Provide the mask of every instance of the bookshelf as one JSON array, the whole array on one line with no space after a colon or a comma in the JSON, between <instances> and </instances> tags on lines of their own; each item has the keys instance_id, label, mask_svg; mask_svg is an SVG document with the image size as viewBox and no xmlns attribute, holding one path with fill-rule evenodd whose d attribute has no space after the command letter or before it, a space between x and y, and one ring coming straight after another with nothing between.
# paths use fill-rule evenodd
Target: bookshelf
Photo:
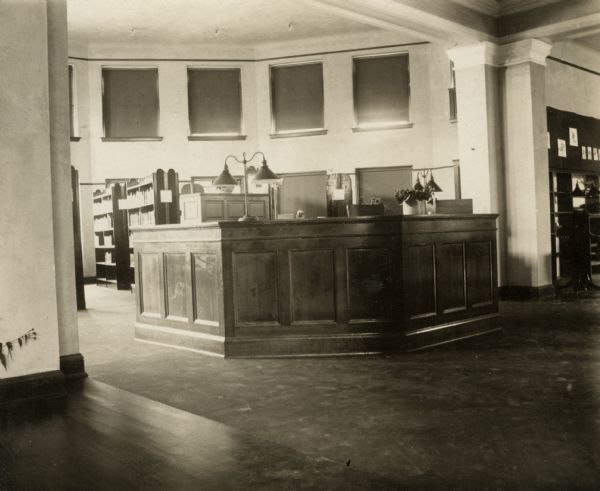
<instances>
[{"instance_id":1,"label":"bookshelf","mask_svg":"<svg viewBox=\"0 0 600 491\"><path fill-rule=\"evenodd\" d=\"M127 223L128 227L179 223L179 184L178 175L172 168L166 172L159 168L157 171L143 178L128 180L126 193ZM128 259L128 278L130 283L134 283L134 253L130 236L130 230L127 237Z\"/></svg>"},{"instance_id":2,"label":"bookshelf","mask_svg":"<svg viewBox=\"0 0 600 491\"><path fill-rule=\"evenodd\" d=\"M86 310L84 282L83 261L82 239L80 219L79 177L78 170L73 166L71 166L72 206L73 229L74 235L75 276L76 284L76 301L78 310Z\"/></svg>"},{"instance_id":3,"label":"bookshelf","mask_svg":"<svg viewBox=\"0 0 600 491\"><path fill-rule=\"evenodd\" d=\"M119 201L125 198L125 186L117 183L109 185L103 190L97 190L93 195L94 233L95 245L96 279L97 284L116 288L122 290L126 290L131 288L129 268L129 257L128 232L126 211L119 208Z\"/></svg>"},{"instance_id":4,"label":"bookshelf","mask_svg":"<svg viewBox=\"0 0 600 491\"><path fill-rule=\"evenodd\" d=\"M556 284L569 279L572 266L570 263L570 255L563 253L568 249L572 225L574 205L571 194L572 190L572 178L570 173L550 171L550 200L551 232L552 270L553 282Z\"/></svg>"},{"instance_id":5,"label":"bookshelf","mask_svg":"<svg viewBox=\"0 0 600 491\"><path fill-rule=\"evenodd\" d=\"M596 287L600 287L600 214L596 213L587 213L587 217L588 221L587 225L588 237L588 245L587 250L589 265L589 277L592 285Z\"/></svg>"},{"instance_id":6,"label":"bookshelf","mask_svg":"<svg viewBox=\"0 0 600 491\"><path fill-rule=\"evenodd\" d=\"M596 174L571 172L552 170L550 174L550 201L552 260L553 281L558 286L566 286L574 283L576 289L592 285L600 285L600 213L600 198L598 194L588 192L593 188L598 189L600 177ZM573 192L578 186L580 190L579 194Z\"/></svg>"}]
</instances>

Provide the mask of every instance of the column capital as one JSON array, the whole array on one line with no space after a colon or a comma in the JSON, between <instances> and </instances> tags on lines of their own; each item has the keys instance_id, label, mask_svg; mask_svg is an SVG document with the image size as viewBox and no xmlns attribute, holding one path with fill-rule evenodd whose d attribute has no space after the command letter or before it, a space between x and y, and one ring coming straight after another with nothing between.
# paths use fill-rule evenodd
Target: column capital
<instances>
[{"instance_id":1,"label":"column capital","mask_svg":"<svg viewBox=\"0 0 600 491\"><path fill-rule=\"evenodd\" d=\"M453 62L456 69L468 68L483 65L488 65L497 67L508 66L528 62L542 65L546 65L546 58L550 53L552 45L548 43L537 39L526 39L503 45L499 45L489 42L483 42L471 45L452 48L446 51L449 57Z\"/></svg>"},{"instance_id":2,"label":"column capital","mask_svg":"<svg viewBox=\"0 0 600 491\"><path fill-rule=\"evenodd\" d=\"M499 66L499 61L498 57L499 51L499 46L490 42L481 42L476 44L452 48L447 51L448 56L454 64L455 69L460 69L473 67L483 65Z\"/></svg>"},{"instance_id":3,"label":"column capital","mask_svg":"<svg viewBox=\"0 0 600 491\"><path fill-rule=\"evenodd\" d=\"M552 45L546 42L536 39L527 39L500 46L501 57L503 66L509 66L529 62L546 66L546 58L551 52Z\"/></svg>"}]
</instances>

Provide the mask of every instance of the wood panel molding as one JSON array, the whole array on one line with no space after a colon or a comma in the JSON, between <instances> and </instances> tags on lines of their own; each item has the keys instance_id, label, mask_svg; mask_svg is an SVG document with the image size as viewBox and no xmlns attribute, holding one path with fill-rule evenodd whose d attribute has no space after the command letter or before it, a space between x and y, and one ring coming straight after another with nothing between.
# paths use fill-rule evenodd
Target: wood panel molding
<instances>
[{"instance_id":1,"label":"wood panel molding","mask_svg":"<svg viewBox=\"0 0 600 491\"><path fill-rule=\"evenodd\" d=\"M263 252L233 252L232 271L234 280L233 287L233 300L236 326L262 326L266 325L279 326L278 291L278 282L273 280L278 278L277 253L273 250Z\"/></svg>"},{"instance_id":2,"label":"wood panel molding","mask_svg":"<svg viewBox=\"0 0 600 491\"><path fill-rule=\"evenodd\" d=\"M163 284L160 265L159 254L155 253L138 253L138 263L139 267L136 267L136 273L139 269L139 277L135 284L138 286L141 310L142 315L156 316L160 316L161 312L161 300L163 288Z\"/></svg>"},{"instance_id":3,"label":"wood panel molding","mask_svg":"<svg viewBox=\"0 0 600 491\"><path fill-rule=\"evenodd\" d=\"M488 330L497 316L496 217L492 215L471 216L379 217L263 222L220 222L209 225L135 228L137 314L136 337L148 341L201 352L207 351L222 356L288 356L311 354L367 353L411 349L477 334Z\"/></svg>"},{"instance_id":4,"label":"wood panel molding","mask_svg":"<svg viewBox=\"0 0 600 491\"><path fill-rule=\"evenodd\" d=\"M288 250L291 325L292 324L328 323L335 324L336 320L335 256L333 249L312 249L308 250Z\"/></svg>"},{"instance_id":5,"label":"wood panel molding","mask_svg":"<svg viewBox=\"0 0 600 491\"><path fill-rule=\"evenodd\" d=\"M346 290L349 322L392 322L393 303L398 300L393 295L395 283L392 268L392 251L387 248L350 248L346 249Z\"/></svg>"},{"instance_id":6,"label":"wood panel molding","mask_svg":"<svg viewBox=\"0 0 600 491\"><path fill-rule=\"evenodd\" d=\"M204 323L206 322L218 324L219 316L218 283L218 262L216 253L192 253L193 303L193 321Z\"/></svg>"}]
</instances>

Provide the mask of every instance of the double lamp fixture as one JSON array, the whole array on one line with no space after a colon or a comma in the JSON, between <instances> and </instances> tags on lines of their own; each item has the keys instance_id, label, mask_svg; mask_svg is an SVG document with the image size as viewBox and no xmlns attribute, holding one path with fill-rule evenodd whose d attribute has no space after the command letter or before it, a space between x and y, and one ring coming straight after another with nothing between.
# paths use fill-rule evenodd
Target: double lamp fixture
<instances>
[{"instance_id":1,"label":"double lamp fixture","mask_svg":"<svg viewBox=\"0 0 600 491\"><path fill-rule=\"evenodd\" d=\"M427 191L431 194L438 192L443 192L442 188L435 182L433 175L432 168L427 168L423 169L412 169L417 172L417 177L416 182L414 186L414 190L419 191ZM424 187L420 180L420 179L423 178ZM437 169L446 168L447 166L442 167L438 167Z\"/></svg>"},{"instance_id":2,"label":"double lamp fixture","mask_svg":"<svg viewBox=\"0 0 600 491\"><path fill-rule=\"evenodd\" d=\"M248 174L254 175L253 182L257 184L280 185L283 180L268 167L264 153L260 151L256 151L250 158L246 157L245 151L240 159L233 155L228 155L225 159L224 168L220 175L212 183L220 190L224 192L231 192L239 182L231 175L228 165L228 160L233 159L238 163L243 164L244 172L243 195L244 193L244 215L238 221L256 221L258 218L248 215ZM262 157L262 166L258 170L253 166L248 166L259 153Z\"/></svg>"}]
</instances>

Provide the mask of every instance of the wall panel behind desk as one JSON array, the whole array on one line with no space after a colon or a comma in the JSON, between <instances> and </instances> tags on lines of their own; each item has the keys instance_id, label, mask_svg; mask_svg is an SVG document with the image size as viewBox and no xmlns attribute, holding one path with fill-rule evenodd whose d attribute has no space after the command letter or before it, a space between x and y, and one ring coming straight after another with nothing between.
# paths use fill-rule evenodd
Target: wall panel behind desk
<instances>
[{"instance_id":1,"label":"wall panel behind desk","mask_svg":"<svg viewBox=\"0 0 600 491\"><path fill-rule=\"evenodd\" d=\"M396 190L412 188L412 166L391 166L389 167L380 167L356 169L356 173L358 184L358 202L361 204L369 204L372 197L378 197L382 199L385 207L385 214L401 214L402 207L397 202L394 196Z\"/></svg>"},{"instance_id":2,"label":"wall panel behind desk","mask_svg":"<svg viewBox=\"0 0 600 491\"><path fill-rule=\"evenodd\" d=\"M282 184L278 192L278 213L296 213L297 210L303 210L306 218L314 218L320 216L327 216L327 197L326 193L327 185L327 176L325 171L321 172L315 172L284 174L280 176L284 178Z\"/></svg>"}]
</instances>

